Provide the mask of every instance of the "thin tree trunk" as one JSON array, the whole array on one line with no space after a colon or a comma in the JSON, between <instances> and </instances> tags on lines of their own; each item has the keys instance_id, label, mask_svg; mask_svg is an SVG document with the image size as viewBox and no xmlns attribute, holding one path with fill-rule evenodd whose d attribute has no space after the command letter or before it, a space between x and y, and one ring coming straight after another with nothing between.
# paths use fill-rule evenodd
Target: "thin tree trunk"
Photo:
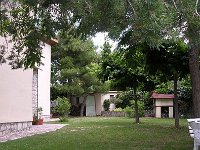
<instances>
[{"instance_id":1,"label":"thin tree trunk","mask_svg":"<svg viewBox=\"0 0 200 150\"><path fill-rule=\"evenodd\" d=\"M139 117L138 106L138 102L136 94L136 92L137 94L136 89L137 91L136 86L134 86L134 93L135 107L135 122L138 123L139 123Z\"/></svg>"},{"instance_id":2,"label":"thin tree trunk","mask_svg":"<svg viewBox=\"0 0 200 150\"><path fill-rule=\"evenodd\" d=\"M83 117L84 109L84 108L86 104L87 96L84 96L83 103L81 104L80 117Z\"/></svg>"},{"instance_id":3,"label":"thin tree trunk","mask_svg":"<svg viewBox=\"0 0 200 150\"><path fill-rule=\"evenodd\" d=\"M192 84L192 91L193 105L194 117L200 117L200 72L199 67L200 69L199 60L199 51L198 46L191 46L191 49L189 53L189 65L191 78Z\"/></svg>"},{"instance_id":4,"label":"thin tree trunk","mask_svg":"<svg viewBox=\"0 0 200 150\"><path fill-rule=\"evenodd\" d=\"M178 128L179 128L179 115L178 102L177 91L177 87L178 77L176 72L174 75L174 106L175 112L174 110L175 114L175 127Z\"/></svg>"}]
</instances>

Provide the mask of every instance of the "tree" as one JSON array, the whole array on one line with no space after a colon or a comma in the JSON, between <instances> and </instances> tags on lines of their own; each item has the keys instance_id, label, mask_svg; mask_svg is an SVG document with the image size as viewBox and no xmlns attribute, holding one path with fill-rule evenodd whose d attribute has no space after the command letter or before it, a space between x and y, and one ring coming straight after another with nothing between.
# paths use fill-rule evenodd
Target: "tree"
<instances>
[{"instance_id":1,"label":"tree","mask_svg":"<svg viewBox=\"0 0 200 150\"><path fill-rule=\"evenodd\" d=\"M72 100L73 95L74 96L83 96L84 100L81 106L80 113L81 116L83 116L84 107L87 99L87 96L91 93L98 91L104 90L106 85L106 84L103 85L99 80L96 75L93 68L95 68L95 50L93 45L91 41L89 40L83 41L80 37L76 37L73 33L73 31L69 32L63 33L61 33L59 37L59 43L57 47L53 50L52 57L52 73L55 81L52 85L59 89L59 91L62 91L63 95L67 96L68 97Z\"/></svg>"},{"instance_id":2,"label":"tree","mask_svg":"<svg viewBox=\"0 0 200 150\"><path fill-rule=\"evenodd\" d=\"M163 43L159 48L155 49L147 49L149 48L144 49L144 51L146 58L146 67L150 74L156 75L161 77L165 81L169 80L173 80L174 84L174 98L175 118L175 127L179 129L179 115L177 91L178 89L178 80L182 78L188 74L189 73L188 62L189 64L188 56L187 47L182 41L175 43Z\"/></svg>"},{"instance_id":3,"label":"tree","mask_svg":"<svg viewBox=\"0 0 200 150\"><path fill-rule=\"evenodd\" d=\"M101 76L102 76L104 80L111 80L112 84L111 85L116 89L122 90L126 90L128 89L132 91L132 99L134 99L135 103L135 122L139 124L139 117L137 101L138 101L137 92L137 88L138 88L140 84L144 84L148 83L146 74L144 72L144 66L142 62L143 60L144 62L142 53L136 49L134 50L126 49L121 49L117 50L112 53L111 52L110 48L109 43L105 42L102 53L102 61L101 65L102 69Z\"/></svg>"},{"instance_id":4,"label":"tree","mask_svg":"<svg viewBox=\"0 0 200 150\"><path fill-rule=\"evenodd\" d=\"M5 41L12 41L13 45L12 49L10 53L7 50L7 45L0 45L0 63L4 63L7 61L9 61L12 68L18 68L24 66L25 68L34 67L36 63L39 65L42 63L40 58L43 56L41 51L43 42L45 42L51 39L56 37L56 33L60 32L61 30L66 31L73 27L75 27L80 24L82 19L87 13L89 5L88 5L87 1L79 0L68 1L58 0L57 1L51 0L36 0L32 1L28 0L14 0L10 1L4 0L0 0L0 36L5 38ZM9 57L7 59L8 53Z\"/></svg>"}]
</instances>

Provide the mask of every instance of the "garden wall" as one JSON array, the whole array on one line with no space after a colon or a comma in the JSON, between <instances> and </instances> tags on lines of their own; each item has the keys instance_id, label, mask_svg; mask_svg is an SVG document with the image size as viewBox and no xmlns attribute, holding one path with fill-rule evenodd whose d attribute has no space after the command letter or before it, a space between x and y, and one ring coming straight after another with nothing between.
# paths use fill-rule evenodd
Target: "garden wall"
<instances>
[{"instance_id":1,"label":"garden wall","mask_svg":"<svg viewBox=\"0 0 200 150\"><path fill-rule=\"evenodd\" d=\"M125 113L123 112L107 111L102 111L101 114L103 117L125 117Z\"/></svg>"},{"instance_id":2,"label":"garden wall","mask_svg":"<svg viewBox=\"0 0 200 150\"><path fill-rule=\"evenodd\" d=\"M32 126L32 121L27 121L29 122L21 122L5 123L0 123L0 137L10 133L12 133L20 131L29 130Z\"/></svg>"}]
</instances>

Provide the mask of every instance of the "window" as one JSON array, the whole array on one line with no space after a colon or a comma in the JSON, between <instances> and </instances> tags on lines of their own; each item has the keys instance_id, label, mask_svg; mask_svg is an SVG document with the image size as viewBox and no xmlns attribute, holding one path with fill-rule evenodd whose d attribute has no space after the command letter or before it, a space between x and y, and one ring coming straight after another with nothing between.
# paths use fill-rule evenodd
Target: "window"
<instances>
[{"instance_id":1,"label":"window","mask_svg":"<svg viewBox=\"0 0 200 150\"><path fill-rule=\"evenodd\" d=\"M114 95L110 95L110 100L114 99Z\"/></svg>"}]
</instances>

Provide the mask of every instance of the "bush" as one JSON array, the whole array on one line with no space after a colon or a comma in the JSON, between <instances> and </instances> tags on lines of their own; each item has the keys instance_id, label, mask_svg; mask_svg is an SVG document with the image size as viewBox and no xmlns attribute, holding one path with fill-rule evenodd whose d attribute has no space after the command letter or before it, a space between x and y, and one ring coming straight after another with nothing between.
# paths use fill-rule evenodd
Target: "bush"
<instances>
[{"instance_id":1,"label":"bush","mask_svg":"<svg viewBox=\"0 0 200 150\"><path fill-rule=\"evenodd\" d=\"M132 118L134 117L134 113L133 108L132 108L128 106L129 107L124 108L124 111L127 117Z\"/></svg>"},{"instance_id":2,"label":"bush","mask_svg":"<svg viewBox=\"0 0 200 150\"><path fill-rule=\"evenodd\" d=\"M109 111L110 104L110 100L109 99L105 99L107 100L104 100L103 106L105 111Z\"/></svg>"},{"instance_id":3,"label":"bush","mask_svg":"<svg viewBox=\"0 0 200 150\"><path fill-rule=\"evenodd\" d=\"M71 107L71 104L70 104L68 99L64 97L62 98L58 97L58 98L54 100L56 102L56 106L53 108L53 112L57 113L61 116L59 118L62 123L64 120L68 120L65 118L67 118Z\"/></svg>"},{"instance_id":4,"label":"bush","mask_svg":"<svg viewBox=\"0 0 200 150\"><path fill-rule=\"evenodd\" d=\"M144 105L142 101L138 100L137 102L138 106L139 117L143 117L144 115ZM135 102L133 99L131 102L131 108L134 110L135 110ZM135 116L135 112L134 112L134 116Z\"/></svg>"},{"instance_id":5,"label":"bush","mask_svg":"<svg viewBox=\"0 0 200 150\"><path fill-rule=\"evenodd\" d=\"M59 118L60 122L68 122L68 117L66 116L60 116Z\"/></svg>"},{"instance_id":6,"label":"bush","mask_svg":"<svg viewBox=\"0 0 200 150\"><path fill-rule=\"evenodd\" d=\"M117 108L119 108L119 107L123 109L127 107L127 106L131 106L130 101L132 99L133 99L132 95L130 91L127 91L123 92L119 94L116 96L116 100L115 103Z\"/></svg>"},{"instance_id":7,"label":"bush","mask_svg":"<svg viewBox=\"0 0 200 150\"><path fill-rule=\"evenodd\" d=\"M135 117L135 102L133 99L131 102L131 106L129 106L125 108L124 107L124 112L125 112L127 117L131 117L129 118ZM144 115L144 106L142 102L143 101L139 101L137 102L138 104L139 117L145 116Z\"/></svg>"},{"instance_id":8,"label":"bush","mask_svg":"<svg viewBox=\"0 0 200 150\"><path fill-rule=\"evenodd\" d=\"M125 111L121 108L116 108L112 111L118 112L122 112Z\"/></svg>"}]
</instances>

